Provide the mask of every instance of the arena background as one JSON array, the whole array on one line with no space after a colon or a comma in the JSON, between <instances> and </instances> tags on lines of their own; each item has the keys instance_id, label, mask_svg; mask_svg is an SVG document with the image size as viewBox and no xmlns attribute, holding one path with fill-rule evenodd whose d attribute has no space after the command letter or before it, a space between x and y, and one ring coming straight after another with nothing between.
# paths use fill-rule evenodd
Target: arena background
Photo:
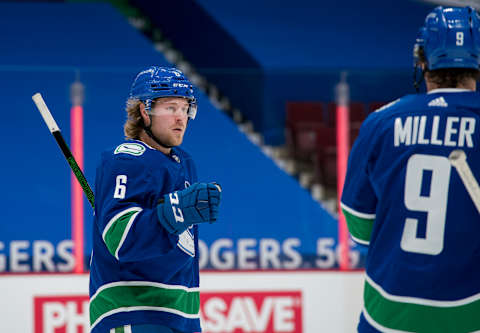
<instances>
[{"instance_id":1,"label":"arena background","mask_svg":"<svg viewBox=\"0 0 480 333\"><path fill-rule=\"evenodd\" d=\"M348 266L340 267L335 158L335 142L329 150L316 146L302 156L302 143L293 139L289 107L315 105L326 122L332 122L341 82L352 105L360 105L365 116L375 108L413 91L412 48L418 28L429 10L442 1L294 1L257 1L181 0L175 1L115 0L107 1L70 1L0 2L0 84L3 100L1 184L2 220L0 227L0 330L7 332L88 332L88 273L91 248L92 210L87 200L83 199L83 250L80 257L74 255L71 171L30 97L40 91L51 110L67 142L72 143L72 117L72 83L79 84L83 119L83 169L88 182L93 186L99 153L123 140L124 107L131 82L138 71L149 65L178 66L194 81L200 108L196 119L190 122L183 147L194 156L201 181L217 181L224 189L219 223L201 229L201 278L203 331L207 332L353 332L362 306L362 280L366 249L350 243ZM478 5L475 1L450 1L454 3ZM325 158L312 159L320 150Z\"/></svg>"}]
</instances>

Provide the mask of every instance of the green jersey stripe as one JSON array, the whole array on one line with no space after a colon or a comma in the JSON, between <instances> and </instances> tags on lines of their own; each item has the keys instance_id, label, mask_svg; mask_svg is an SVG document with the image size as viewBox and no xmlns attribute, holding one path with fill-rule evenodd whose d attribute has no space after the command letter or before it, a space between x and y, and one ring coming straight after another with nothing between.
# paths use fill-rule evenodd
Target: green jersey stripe
<instances>
[{"instance_id":1,"label":"green jersey stripe","mask_svg":"<svg viewBox=\"0 0 480 333\"><path fill-rule=\"evenodd\" d=\"M135 218L142 209L139 207L134 207L123 211L118 214L111 219L108 223L103 233L103 238L106 245L110 253L118 259L118 252L122 245L128 233Z\"/></svg>"},{"instance_id":2,"label":"green jersey stripe","mask_svg":"<svg viewBox=\"0 0 480 333\"><path fill-rule=\"evenodd\" d=\"M133 211L133 212L142 211L142 208L140 207L132 207L127 209L126 209L118 213L113 217L111 218L104 229L103 234L102 232L102 237L105 241L105 238L106 234L115 221L123 215Z\"/></svg>"},{"instance_id":3,"label":"green jersey stripe","mask_svg":"<svg viewBox=\"0 0 480 333\"><path fill-rule=\"evenodd\" d=\"M90 321L93 327L104 318L115 313L127 311L136 311L145 310L169 312L188 318L197 319L200 304L198 287L189 289L184 287L176 288L173 285L166 288L159 287L157 283L145 283L134 281L135 282L113 283L100 290L91 298L90 305Z\"/></svg>"},{"instance_id":4,"label":"green jersey stripe","mask_svg":"<svg viewBox=\"0 0 480 333\"><path fill-rule=\"evenodd\" d=\"M115 251L115 253L114 255L117 260L119 260L119 251L123 244L137 215L141 212L139 211L130 216L129 220L128 218L128 222L122 234L120 241L119 241Z\"/></svg>"},{"instance_id":5,"label":"green jersey stripe","mask_svg":"<svg viewBox=\"0 0 480 333\"><path fill-rule=\"evenodd\" d=\"M370 240L374 222L374 219L369 219L360 217L352 214L343 207L342 206L342 210L346 220L349 231L353 239L362 244L368 245Z\"/></svg>"},{"instance_id":6,"label":"green jersey stripe","mask_svg":"<svg viewBox=\"0 0 480 333\"><path fill-rule=\"evenodd\" d=\"M341 205L342 210L345 210L352 215L365 219L374 219L376 218L376 214L364 213L357 211L350 207L346 205L342 202L340 202L340 207Z\"/></svg>"},{"instance_id":7,"label":"green jersey stripe","mask_svg":"<svg viewBox=\"0 0 480 333\"><path fill-rule=\"evenodd\" d=\"M151 311L164 312L173 314L181 316L188 319L197 320L200 318L198 314L194 315L186 314L174 309L160 307L138 306L136 307L124 307L109 311L103 314L91 325L90 329L93 330L93 328L105 318L112 315L123 312L144 311Z\"/></svg>"},{"instance_id":8,"label":"green jersey stripe","mask_svg":"<svg viewBox=\"0 0 480 333\"><path fill-rule=\"evenodd\" d=\"M383 326L379 324L372 319L364 307L362 310L362 313L368 323L376 329L383 333L414 333L416 332L411 332L400 330L391 329Z\"/></svg>"},{"instance_id":9,"label":"green jersey stripe","mask_svg":"<svg viewBox=\"0 0 480 333\"><path fill-rule=\"evenodd\" d=\"M398 302L409 303L438 307L449 307L460 306L475 302L476 301L480 301L480 293L461 299L449 301L444 301L428 299L415 297L405 296L401 296L393 295L388 293L370 277L371 276L366 275L366 282L370 284L374 288L385 298L392 301Z\"/></svg>"},{"instance_id":10,"label":"green jersey stripe","mask_svg":"<svg viewBox=\"0 0 480 333\"><path fill-rule=\"evenodd\" d=\"M132 333L131 326L132 325L125 325L123 326L110 329L110 333Z\"/></svg>"},{"instance_id":11,"label":"green jersey stripe","mask_svg":"<svg viewBox=\"0 0 480 333\"><path fill-rule=\"evenodd\" d=\"M364 293L365 312L369 315L370 319L379 325L390 329L411 332L435 333L440 332L457 332L455 333L470 332L480 330L480 298L475 296L457 301L438 301L409 297L394 296L388 294L378 286L370 283L371 279L367 276Z\"/></svg>"}]
</instances>

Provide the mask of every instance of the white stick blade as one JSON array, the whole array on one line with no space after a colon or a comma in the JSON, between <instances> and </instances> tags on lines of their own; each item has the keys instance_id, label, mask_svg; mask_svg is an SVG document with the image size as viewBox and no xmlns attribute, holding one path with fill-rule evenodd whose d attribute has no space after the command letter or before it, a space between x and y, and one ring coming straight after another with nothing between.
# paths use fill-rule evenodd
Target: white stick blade
<instances>
[{"instance_id":1,"label":"white stick blade","mask_svg":"<svg viewBox=\"0 0 480 333\"><path fill-rule=\"evenodd\" d=\"M52 133L55 131L60 131L60 130L54 119L51 114L45 102L40 93L37 93L32 96L32 99L37 107L43 118L49 129Z\"/></svg>"}]
</instances>

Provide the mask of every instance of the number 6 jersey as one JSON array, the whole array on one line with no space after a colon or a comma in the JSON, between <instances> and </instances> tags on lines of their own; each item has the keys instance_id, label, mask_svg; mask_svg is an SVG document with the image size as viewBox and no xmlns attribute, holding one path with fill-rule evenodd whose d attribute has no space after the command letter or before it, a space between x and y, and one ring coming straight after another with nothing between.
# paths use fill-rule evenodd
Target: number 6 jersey
<instances>
[{"instance_id":1,"label":"number 6 jersey","mask_svg":"<svg viewBox=\"0 0 480 333\"><path fill-rule=\"evenodd\" d=\"M459 149L465 151L467 164L475 177L480 181L480 97L479 93L458 89L436 89L426 94L408 95L374 112L365 120L350 154L341 204L352 238L359 243L369 246L366 265L366 279L364 291L364 307L358 328L359 332L471 332L480 330L480 215L456 168L451 166L448 156L454 150Z\"/></svg>"},{"instance_id":2,"label":"number 6 jersey","mask_svg":"<svg viewBox=\"0 0 480 333\"><path fill-rule=\"evenodd\" d=\"M199 308L198 226L194 226L179 235L169 234L158 221L156 207L158 200L165 194L184 189L196 181L196 172L192 159L182 149L174 148L169 156L148 146L140 141L127 141L115 148L104 152L97 170L95 186L95 213L93 231L93 249L90 278L90 319L92 332L109 332L111 328L119 327L130 324L153 324L164 325L183 332L200 332Z\"/></svg>"}]
</instances>

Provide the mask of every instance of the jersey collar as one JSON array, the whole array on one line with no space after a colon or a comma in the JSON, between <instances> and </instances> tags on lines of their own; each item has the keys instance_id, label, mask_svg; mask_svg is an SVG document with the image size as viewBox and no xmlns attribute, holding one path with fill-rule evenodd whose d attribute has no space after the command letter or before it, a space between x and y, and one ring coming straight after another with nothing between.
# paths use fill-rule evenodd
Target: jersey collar
<instances>
[{"instance_id":1,"label":"jersey collar","mask_svg":"<svg viewBox=\"0 0 480 333\"><path fill-rule=\"evenodd\" d=\"M445 93L462 92L473 92L472 90L460 88L437 88L439 89L434 89L428 92L427 93L427 94L440 93Z\"/></svg>"},{"instance_id":2,"label":"jersey collar","mask_svg":"<svg viewBox=\"0 0 480 333\"><path fill-rule=\"evenodd\" d=\"M178 154L174 148L176 147L172 147L169 155L166 156L168 156L174 160L178 163L181 163L180 156L179 158ZM133 139L130 141L135 141L140 143L153 150L159 151L158 150L150 146L142 140Z\"/></svg>"},{"instance_id":3,"label":"jersey collar","mask_svg":"<svg viewBox=\"0 0 480 333\"><path fill-rule=\"evenodd\" d=\"M141 140L133 139L130 141L135 141L140 143L144 145L148 148L153 150L157 150L156 149L147 144L143 141Z\"/></svg>"}]
</instances>

